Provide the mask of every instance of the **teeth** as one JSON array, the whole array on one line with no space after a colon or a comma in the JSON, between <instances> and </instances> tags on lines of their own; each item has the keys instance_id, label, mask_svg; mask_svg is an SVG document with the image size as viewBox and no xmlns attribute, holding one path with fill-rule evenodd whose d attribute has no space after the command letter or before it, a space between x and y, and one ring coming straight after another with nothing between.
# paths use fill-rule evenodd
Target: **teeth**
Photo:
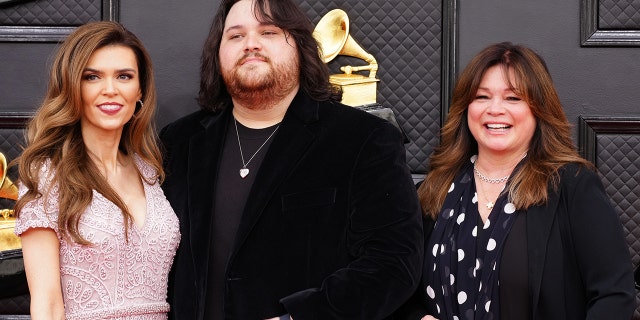
<instances>
[{"instance_id":1,"label":"teeth","mask_svg":"<svg viewBox=\"0 0 640 320\"><path fill-rule=\"evenodd\" d=\"M487 127L490 129L505 129L510 127L509 125L501 124L487 124Z\"/></svg>"},{"instance_id":2,"label":"teeth","mask_svg":"<svg viewBox=\"0 0 640 320\"><path fill-rule=\"evenodd\" d=\"M100 108L104 110L108 110L110 111L117 110L122 106L118 105L100 105Z\"/></svg>"}]
</instances>

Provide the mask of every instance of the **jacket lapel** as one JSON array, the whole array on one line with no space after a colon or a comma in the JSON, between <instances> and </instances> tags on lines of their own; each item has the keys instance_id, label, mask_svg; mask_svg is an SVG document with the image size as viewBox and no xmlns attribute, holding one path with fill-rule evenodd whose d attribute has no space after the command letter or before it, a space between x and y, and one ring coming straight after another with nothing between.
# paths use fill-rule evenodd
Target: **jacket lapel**
<instances>
[{"instance_id":1,"label":"jacket lapel","mask_svg":"<svg viewBox=\"0 0 640 320\"><path fill-rule=\"evenodd\" d=\"M547 205L530 207L526 212L528 251L528 256L529 266L528 273L531 290L532 303L531 306L532 310L537 310L537 306L539 301L545 261L547 254L547 248L553 225L556 218L557 207L559 204L559 196L557 192L550 192ZM534 320L537 315L534 313Z\"/></svg>"},{"instance_id":2,"label":"jacket lapel","mask_svg":"<svg viewBox=\"0 0 640 320\"><path fill-rule=\"evenodd\" d=\"M231 257L233 259L264 210L266 205L283 181L289 176L313 142L317 135L319 127L313 124L318 120L319 104L300 92L292 102L287 111L278 131L265 156L248 197L240 224L238 228L235 243Z\"/></svg>"},{"instance_id":3,"label":"jacket lapel","mask_svg":"<svg viewBox=\"0 0 640 320\"><path fill-rule=\"evenodd\" d=\"M207 275L207 266L209 261L211 229L213 205L213 198L220 157L223 147L230 112L230 108L211 117L203 119L201 125L205 128L201 133L192 137L189 144L188 182L190 233L189 245L191 246L196 274ZM204 295L204 282L201 289ZM220 121L220 125L213 125Z\"/></svg>"}]
</instances>

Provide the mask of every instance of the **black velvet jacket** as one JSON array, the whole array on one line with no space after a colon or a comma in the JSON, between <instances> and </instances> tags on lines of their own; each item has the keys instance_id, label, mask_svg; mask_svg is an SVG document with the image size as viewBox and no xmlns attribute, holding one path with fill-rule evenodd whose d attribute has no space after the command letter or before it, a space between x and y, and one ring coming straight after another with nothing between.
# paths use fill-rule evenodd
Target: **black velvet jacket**
<instances>
[{"instance_id":1,"label":"black velvet jacket","mask_svg":"<svg viewBox=\"0 0 640 320\"><path fill-rule=\"evenodd\" d=\"M419 206L414 186L407 168L401 133L390 123L359 110L336 103L316 102L300 92L291 104L266 154L249 195L227 267L224 305L227 319L264 319L288 313L295 319L381 319L387 317L413 293L419 283L423 251L423 233ZM162 128L161 137L166 149L165 162L167 177L163 185L166 195L180 219L182 238L169 280L169 298L172 319L203 319L211 237L216 238L210 232L214 199L215 182L222 145L231 113L231 106L224 111L214 114L198 111Z\"/></svg>"}]
</instances>

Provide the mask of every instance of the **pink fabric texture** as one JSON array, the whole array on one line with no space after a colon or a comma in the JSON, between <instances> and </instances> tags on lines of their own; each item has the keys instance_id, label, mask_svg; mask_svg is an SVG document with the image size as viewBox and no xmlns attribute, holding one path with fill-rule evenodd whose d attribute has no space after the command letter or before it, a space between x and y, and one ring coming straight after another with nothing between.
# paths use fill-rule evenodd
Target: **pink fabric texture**
<instances>
[{"instance_id":1,"label":"pink fabric texture","mask_svg":"<svg viewBox=\"0 0 640 320\"><path fill-rule=\"evenodd\" d=\"M57 227L59 189L55 184L49 189L53 175L48 162L41 170L41 193L48 189L49 193L27 204L16 222L15 234L19 235L31 228L50 228L56 232L60 241L61 282L65 307L66 319L112 319L145 320L166 319L169 306L167 302L167 290L168 276L180 239L178 220L157 182L151 185L143 181L147 205L147 212L142 228L132 224L128 233L128 243L125 237L123 216L118 207L94 190L92 203L86 210L81 218L79 227L81 235L93 244L84 246L63 238ZM155 176L155 170L138 157L134 156L135 162L142 175L148 178ZM20 185L20 196L26 193L26 189Z\"/></svg>"}]
</instances>

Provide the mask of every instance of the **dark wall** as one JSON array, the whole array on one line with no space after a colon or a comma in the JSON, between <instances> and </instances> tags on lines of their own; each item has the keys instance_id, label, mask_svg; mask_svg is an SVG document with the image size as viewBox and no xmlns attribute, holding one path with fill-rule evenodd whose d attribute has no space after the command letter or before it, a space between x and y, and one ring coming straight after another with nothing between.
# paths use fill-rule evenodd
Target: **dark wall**
<instances>
[{"instance_id":1,"label":"dark wall","mask_svg":"<svg viewBox=\"0 0 640 320\"><path fill-rule=\"evenodd\" d=\"M461 0L459 6L459 71L463 68L473 55L487 45L495 42L510 41L532 47L546 60L570 122L577 127L579 115L636 116L640 116L640 47L581 47L580 26L580 5L583 0L562 1L552 0L542 0L538 1L518 0L505 1L499 0Z\"/></svg>"},{"instance_id":2,"label":"dark wall","mask_svg":"<svg viewBox=\"0 0 640 320\"><path fill-rule=\"evenodd\" d=\"M574 126L574 137L581 151L589 150L592 156L586 158L595 163L601 175L604 185L621 220L634 267L640 265L640 211L640 157L640 146L637 141L640 137L640 47L601 46L597 47L581 46L582 40L580 27L582 18L581 5L594 2L590 0L574 0L570 1L546 0L533 1L523 0L459 0L459 71L463 68L473 55L487 45L495 42L508 41L524 44L534 49L545 58L569 120ZM603 14L598 23L616 16L631 18L629 22L639 31L638 0L625 2L601 0L596 8L604 13L607 5L613 5L610 15ZM615 5L635 4L637 9L631 9L631 15L625 16L623 10ZM592 118L590 125L585 125L579 117ZM588 129L586 135L578 130L581 124ZM634 319L640 319L640 306L634 314ZM640 292L636 297L636 304L640 305ZM608 118L621 118L615 121L603 120Z\"/></svg>"},{"instance_id":3,"label":"dark wall","mask_svg":"<svg viewBox=\"0 0 640 320\"><path fill-rule=\"evenodd\" d=\"M574 132L577 136L578 116L640 116L638 81L640 77L640 47L582 47L580 43L581 3L589 0L558 1L496 0L458 0L458 7L456 48L457 54L442 55L443 59L454 58L460 71L472 56L488 44L501 41L510 41L527 45L539 52L547 61L570 122L576 126ZM437 30L422 27L443 22L426 15L420 16L422 10L433 12L442 9L424 1L399 1L391 7L384 1L344 0L300 1L310 14L319 16L333 7L348 9L356 39L376 55L382 66L379 75L383 80L379 86L379 101L394 109L405 131L409 133L412 142L407 145L409 161L414 172L424 172L426 159L436 142L441 93L433 86L432 71L439 72L438 55L427 55L424 47L435 45L422 39L438 37ZM197 109L195 102L198 86L200 53L218 0L191 0L187 2L163 0L119 0L119 21L138 35L149 49L155 64L159 98L158 126L162 126L176 118ZM33 111L40 102L46 86L48 61L56 46L54 43L0 42L0 111ZM415 43L414 47L400 45L403 38L405 42ZM401 34L394 38L384 38L395 33ZM404 23L394 23L400 18L406 19ZM406 7L398 3L414 3ZM393 59L392 65L383 65Z\"/></svg>"},{"instance_id":4,"label":"dark wall","mask_svg":"<svg viewBox=\"0 0 640 320\"><path fill-rule=\"evenodd\" d=\"M400 125L411 141L406 144L408 161L412 172L424 173L426 160L432 149L436 145L440 119L440 81L441 9L439 0L399 0L392 3L386 0L298 0L303 9L315 23L331 9L340 8L346 11L350 19L351 34L363 47L377 58L380 68L377 75L381 80L378 86L378 102L394 111ZM212 17L219 3L215 0L194 0L187 2L160 0L119 0L119 21L139 36L151 54L154 64L159 98L158 127L162 127L169 122L198 108L195 102L199 84L199 61L203 43L207 35ZM5 42L0 44L0 55L7 63L0 66L0 110L5 111L34 111L43 97L48 76L48 60L56 47L56 43L27 43ZM335 64L336 72L340 64Z\"/></svg>"},{"instance_id":5,"label":"dark wall","mask_svg":"<svg viewBox=\"0 0 640 320\"><path fill-rule=\"evenodd\" d=\"M424 173L426 159L437 142L441 98L438 86L449 84L448 60L452 60L460 71L479 50L492 43L509 41L530 46L546 59L570 122L575 126L574 135L578 143L579 116L635 116L633 124L611 121L602 126L594 121L589 146L597 156L592 159L606 178L605 185L625 221L625 229L631 247L640 249L640 217L637 213L640 206L640 147L637 142L640 134L640 47L581 47L581 5L596 0L435 0L300 0L308 11L319 15L335 7L348 9L356 39L374 54L382 65L379 74L382 79L379 89L379 100L395 110L401 124L412 140L407 146L408 159L414 173ZM159 98L158 127L197 109L195 101L198 89L200 53L213 15L220 0L119 0L119 21L139 36L149 50L154 61ZM43 97L48 77L48 61L57 44L49 42L0 42L0 113L34 111ZM443 34L454 29L453 46L448 48L444 35L439 43L424 40L439 37L439 28L429 28L443 22L447 16L436 3L444 7L457 5L456 28L443 24ZM632 251L634 264L640 264L640 252ZM439 73L441 66L445 69L441 79L432 76ZM438 45L445 46L442 56L437 55ZM601 0L602 4L617 2L612 0ZM605 161L613 161L610 169ZM640 0L631 0L637 5Z\"/></svg>"},{"instance_id":6,"label":"dark wall","mask_svg":"<svg viewBox=\"0 0 640 320\"><path fill-rule=\"evenodd\" d=\"M640 115L638 80L640 76L640 48L626 48L580 47L580 4L582 0L566 1L544 0L533 2L525 0L485 0L479 1L461 0L458 5L458 70L465 66L471 57L486 45L500 41L510 41L525 44L537 50L547 61L570 121L576 125L578 115ZM163 0L119 0L120 22L139 35L151 53L156 69L159 97L159 126L195 109L194 99L197 94L199 59L202 44L206 36L211 18L219 0L191 0L187 2ZM29 111L35 109L43 95L46 85L48 60L56 45L51 43L2 42L0 46L0 111Z\"/></svg>"},{"instance_id":7,"label":"dark wall","mask_svg":"<svg viewBox=\"0 0 640 320\"><path fill-rule=\"evenodd\" d=\"M195 100L197 95L199 83L199 64L202 47L209 30L209 25L219 1L215 0L190 0L186 2L182 1L156 0L120 0L120 21L140 37L150 52L154 62L159 100L158 123L160 127L182 115L198 109Z\"/></svg>"},{"instance_id":8,"label":"dark wall","mask_svg":"<svg viewBox=\"0 0 640 320\"><path fill-rule=\"evenodd\" d=\"M38 105L44 94L48 77L47 65L50 53L56 46L50 43L39 43L35 44L27 43L18 43L11 42L7 43L0 43L0 111L26 111L34 109Z\"/></svg>"},{"instance_id":9,"label":"dark wall","mask_svg":"<svg viewBox=\"0 0 640 320\"><path fill-rule=\"evenodd\" d=\"M439 128L440 108L440 9L438 0L398 0L392 4L386 0L298 0L302 8L315 23L331 9L338 8L345 10L350 18L351 34L363 47L377 58L380 65L378 76L381 80L378 86L378 102L394 111L400 124L411 140L407 145L407 157L413 172L424 172L424 165L432 147L437 144L437 132ZM207 34L212 17L220 1L195 0L187 4L183 2L140 0L121 0L120 21L141 37L151 52L156 66L160 107L158 121L161 126L174 119L197 108L194 100L198 90L199 62L202 45Z\"/></svg>"},{"instance_id":10,"label":"dark wall","mask_svg":"<svg viewBox=\"0 0 640 320\"><path fill-rule=\"evenodd\" d=\"M139 36L149 51L154 62L159 98L158 124L162 125L194 109L195 105L191 104L192 109L186 106L194 100L197 93L200 51L208 30L210 21L219 1L191 0L186 3L181 1L155 0L119 0L119 21ZM44 94L48 77L49 61L58 44L49 42L0 42L0 111L33 111L39 104Z\"/></svg>"}]
</instances>

